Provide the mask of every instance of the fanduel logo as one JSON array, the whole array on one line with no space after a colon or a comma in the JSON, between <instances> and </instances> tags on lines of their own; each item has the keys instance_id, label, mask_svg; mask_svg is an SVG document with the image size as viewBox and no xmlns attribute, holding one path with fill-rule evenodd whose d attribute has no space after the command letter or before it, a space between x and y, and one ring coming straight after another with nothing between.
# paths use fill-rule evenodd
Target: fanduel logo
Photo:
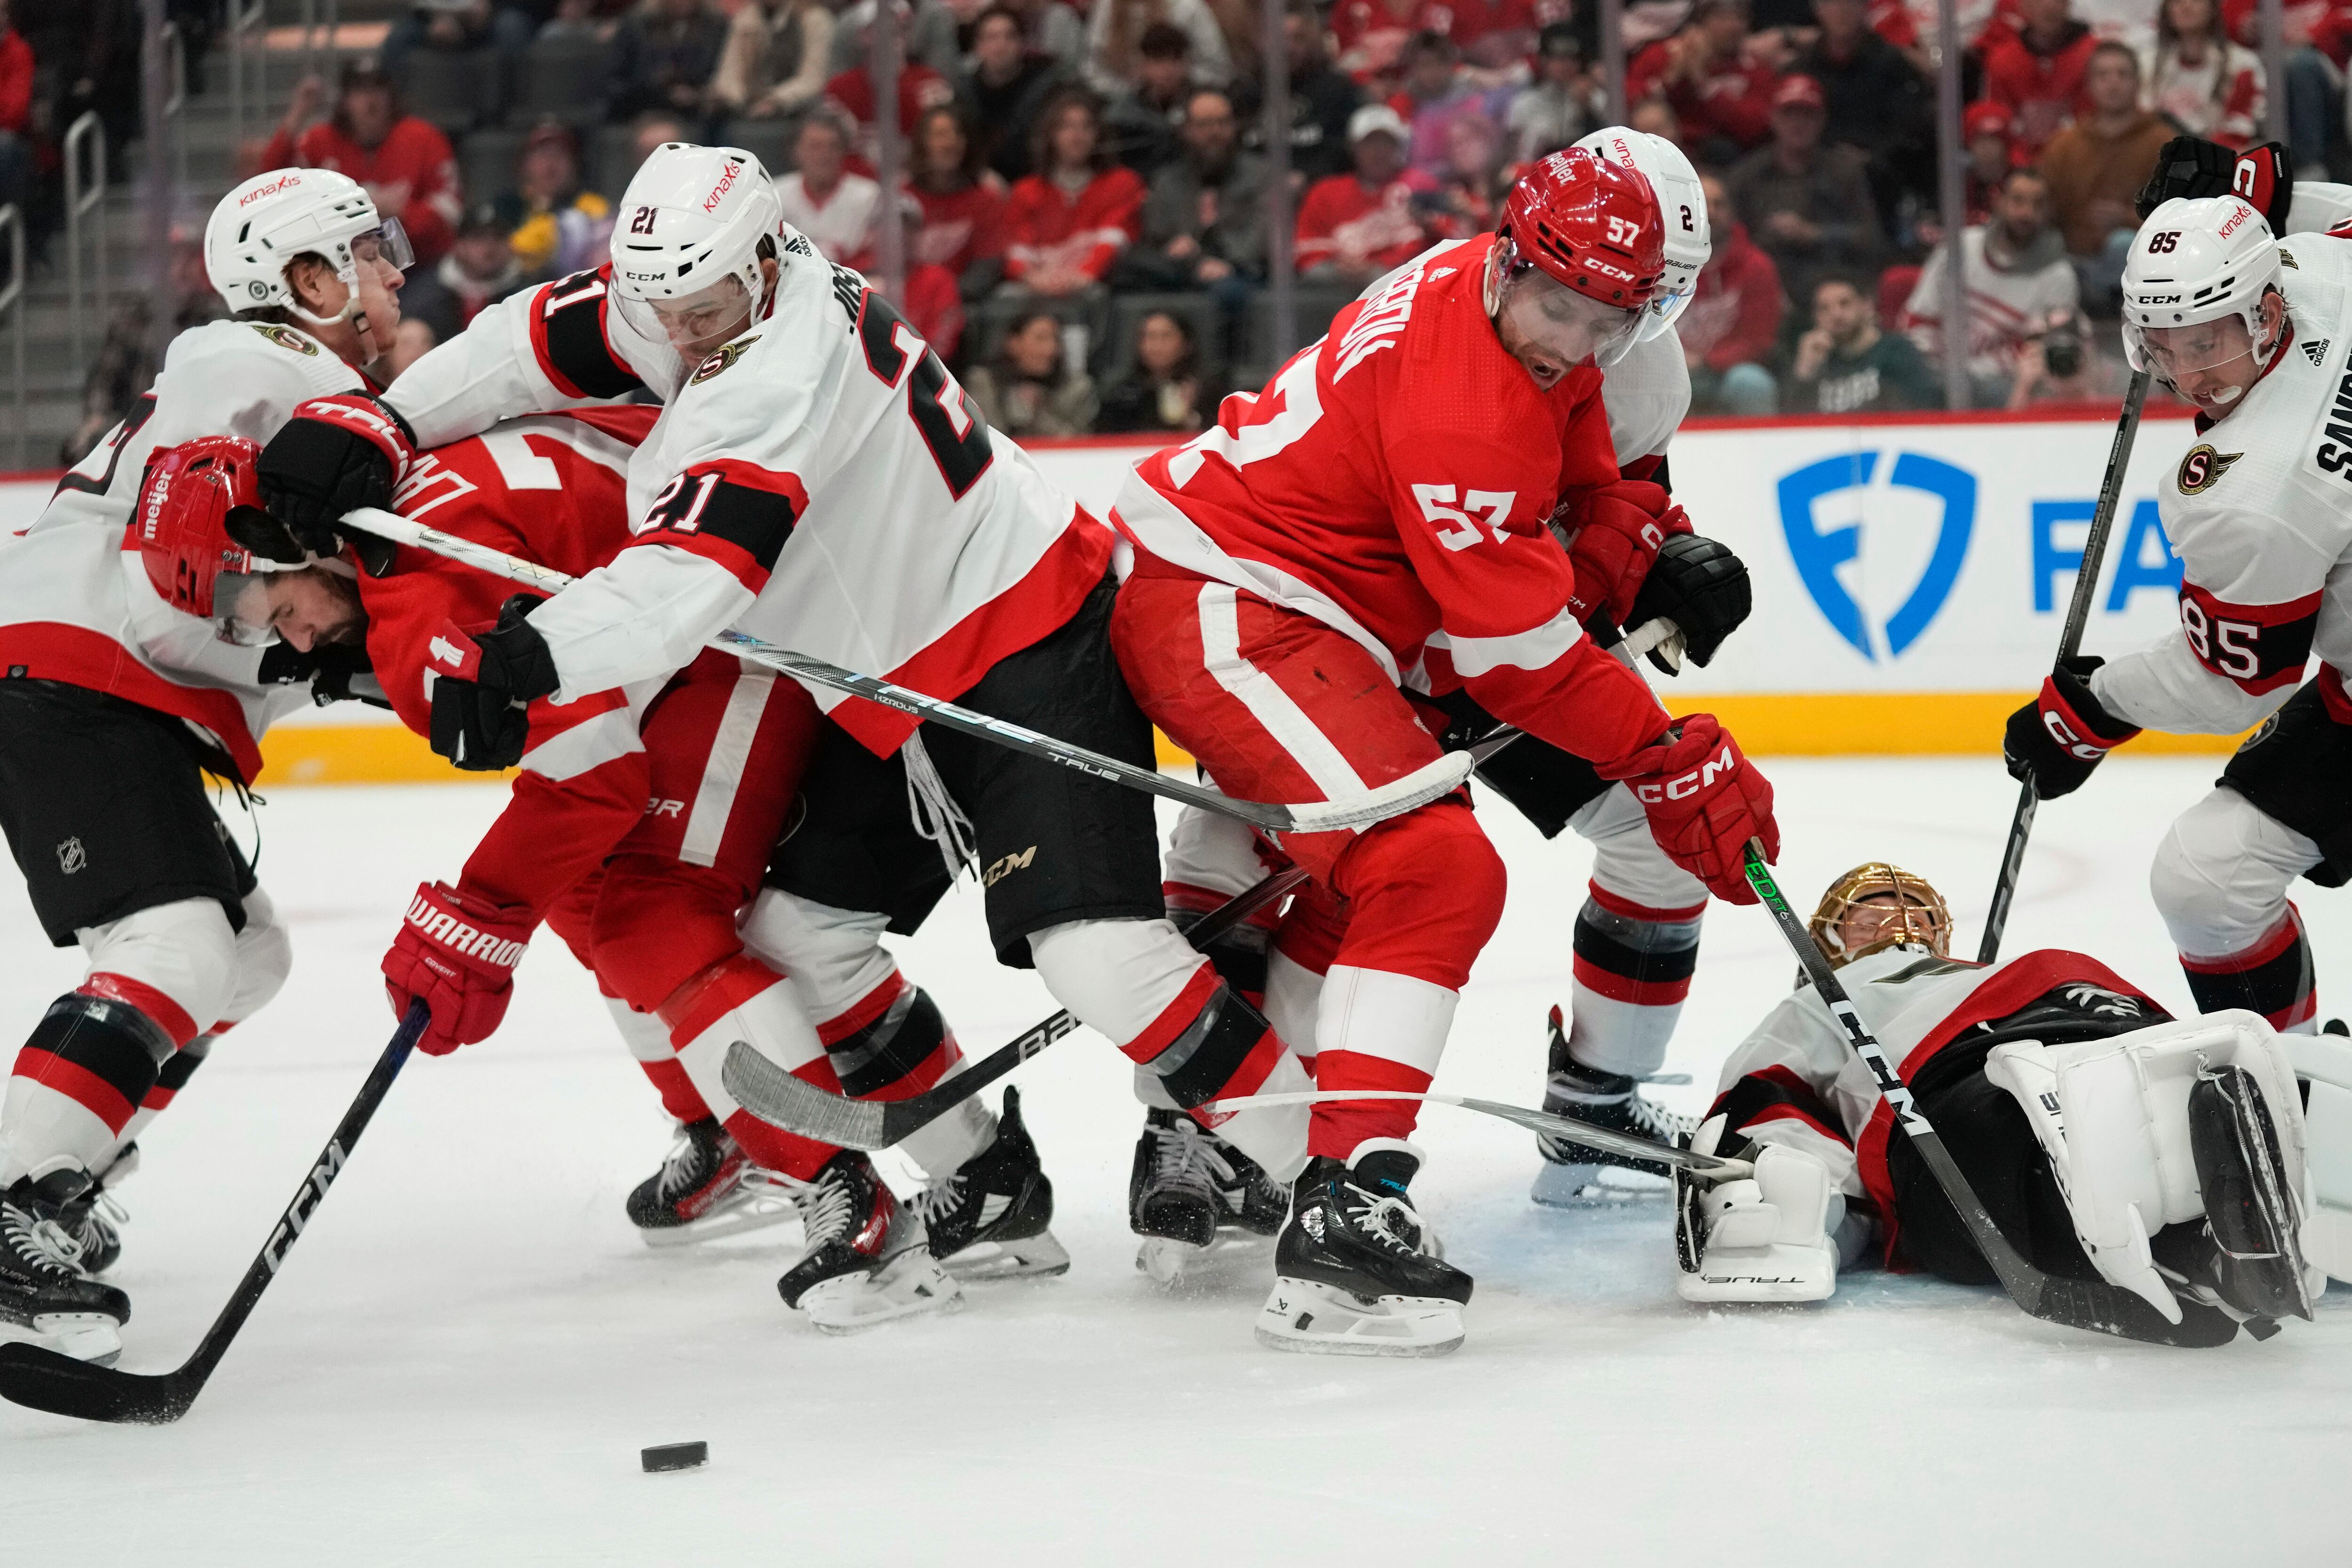
<instances>
[{"instance_id":1,"label":"fanduel logo","mask_svg":"<svg viewBox=\"0 0 2352 1568\"><path fill-rule=\"evenodd\" d=\"M1874 662L1899 658L1925 632L1950 595L1967 555L1977 503L1977 483L1971 473L1917 452L1895 454L1884 486L1872 487L1884 454L1865 450L1815 462L1783 477L1777 486L1782 525L1793 564L1810 595L1831 626L1864 657ZM1933 498L1937 504L1937 531L1926 565L1900 605L1879 624L1873 625L1862 604L1837 574L1839 567L1862 560L1862 521L1824 528L1817 514L1822 502L1847 492L1861 492L1850 508L1866 517L1873 498L1892 490L1910 490Z\"/></svg>"}]
</instances>

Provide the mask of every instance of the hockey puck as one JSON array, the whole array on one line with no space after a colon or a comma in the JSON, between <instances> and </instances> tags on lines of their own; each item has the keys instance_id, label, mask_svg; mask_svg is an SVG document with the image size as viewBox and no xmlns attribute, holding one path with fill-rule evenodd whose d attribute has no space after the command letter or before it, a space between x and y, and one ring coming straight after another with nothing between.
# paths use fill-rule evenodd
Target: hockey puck
<instances>
[{"instance_id":1,"label":"hockey puck","mask_svg":"<svg viewBox=\"0 0 2352 1568\"><path fill-rule=\"evenodd\" d=\"M709 1447L705 1440L648 1447L641 1451L642 1468L646 1474L685 1470L701 1467L708 1461Z\"/></svg>"}]
</instances>

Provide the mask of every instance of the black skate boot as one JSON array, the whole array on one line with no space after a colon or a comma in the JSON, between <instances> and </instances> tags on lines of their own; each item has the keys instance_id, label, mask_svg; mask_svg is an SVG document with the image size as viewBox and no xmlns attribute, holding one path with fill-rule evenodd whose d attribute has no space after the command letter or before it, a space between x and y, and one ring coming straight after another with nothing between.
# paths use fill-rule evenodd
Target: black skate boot
<instances>
[{"instance_id":1,"label":"black skate boot","mask_svg":"<svg viewBox=\"0 0 2352 1568\"><path fill-rule=\"evenodd\" d=\"M0 1338L28 1341L84 1361L110 1365L121 1354L119 1328L130 1316L130 1304L123 1291L89 1278L79 1265L79 1246L64 1222L67 1209L88 1191L91 1178L78 1164L63 1162L55 1169L21 1178L0 1196Z\"/></svg>"},{"instance_id":2,"label":"black skate boot","mask_svg":"<svg viewBox=\"0 0 2352 1568\"><path fill-rule=\"evenodd\" d=\"M1053 1210L1053 1186L1021 1117L1018 1088L1006 1088L993 1141L947 1177L930 1184L907 1206L927 1231L929 1254L952 1274L964 1280L1064 1273L1069 1267L1069 1256L1048 1230Z\"/></svg>"},{"instance_id":3,"label":"black skate boot","mask_svg":"<svg viewBox=\"0 0 2352 1568\"><path fill-rule=\"evenodd\" d=\"M63 1207L58 1223L73 1236L80 1249L79 1267L85 1274L95 1276L105 1272L119 1260L121 1251L121 1228L130 1218L115 1192L139 1168L141 1154L136 1141L124 1145L96 1176L84 1194Z\"/></svg>"},{"instance_id":4,"label":"black skate boot","mask_svg":"<svg viewBox=\"0 0 2352 1568\"><path fill-rule=\"evenodd\" d=\"M1326 1157L1312 1159L1295 1185L1292 1214L1276 1244L1276 1286L1258 1316L1255 1333L1261 1343L1278 1350L1366 1355L1427 1356L1457 1349L1465 1335L1460 1312L1473 1292L1470 1276L1426 1252L1423 1221L1411 1206L1408 1188L1421 1158L1411 1146L1392 1140L1371 1140L1346 1164Z\"/></svg>"},{"instance_id":5,"label":"black skate boot","mask_svg":"<svg viewBox=\"0 0 2352 1568\"><path fill-rule=\"evenodd\" d=\"M1251 1158L1181 1112L1150 1108L1135 1152L1129 1185L1130 1228L1141 1239L1136 1267L1161 1286L1176 1284L1189 1266L1221 1243L1276 1234L1288 1212L1289 1194Z\"/></svg>"},{"instance_id":6,"label":"black skate boot","mask_svg":"<svg viewBox=\"0 0 2352 1568\"><path fill-rule=\"evenodd\" d=\"M677 1139L659 1171L638 1185L625 1199L625 1213L646 1244L658 1249L699 1242L783 1223L798 1215L791 1195L797 1183L755 1165L715 1117L680 1125Z\"/></svg>"},{"instance_id":7,"label":"black skate boot","mask_svg":"<svg viewBox=\"0 0 2352 1568\"><path fill-rule=\"evenodd\" d=\"M804 1228L805 1251L778 1281L779 1293L788 1306L804 1312L821 1331L835 1333L851 1333L889 1320L961 1304L961 1288L930 1256L922 1222L907 1212L862 1152L845 1149L833 1157L808 1186L795 1195Z\"/></svg>"},{"instance_id":8,"label":"black skate boot","mask_svg":"<svg viewBox=\"0 0 2352 1568\"><path fill-rule=\"evenodd\" d=\"M1676 1146L1696 1131L1697 1119L1676 1114L1639 1093L1640 1078L1588 1068L1569 1056L1562 1010L1557 1005L1549 1011L1549 1071L1542 1108L1547 1112ZM1671 1193L1672 1169L1663 1164L1620 1155L1540 1134L1538 1145L1545 1162L1532 1186L1529 1197L1539 1205L1574 1207Z\"/></svg>"}]
</instances>

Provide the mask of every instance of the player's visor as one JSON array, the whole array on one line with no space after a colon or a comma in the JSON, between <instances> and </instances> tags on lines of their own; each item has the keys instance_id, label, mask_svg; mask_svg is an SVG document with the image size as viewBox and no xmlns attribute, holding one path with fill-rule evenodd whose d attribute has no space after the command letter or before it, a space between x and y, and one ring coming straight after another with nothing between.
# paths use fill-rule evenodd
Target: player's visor
<instances>
[{"instance_id":1,"label":"player's visor","mask_svg":"<svg viewBox=\"0 0 2352 1568\"><path fill-rule=\"evenodd\" d=\"M2255 349L2242 318L2234 313L2210 321L2174 327L2140 327L2126 319L2124 329L2127 345L2136 349L2141 361L2154 372L2177 385L2182 378L2216 369L2252 356Z\"/></svg>"},{"instance_id":2,"label":"player's visor","mask_svg":"<svg viewBox=\"0 0 2352 1568\"><path fill-rule=\"evenodd\" d=\"M1621 309L1561 286L1543 289L1535 309L1520 319L1523 326L1541 347L1572 365L1589 357L1604 368L1620 362L1635 343L1645 318L1645 309Z\"/></svg>"},{"instance_id":3,"label":"player's visor","mask_svg":"<svg viewBox=\"0 0 2352 1568\"><path fill-rule=\"evenodd\" d=\"M261 647L279 641L275 623L276 610L269 590L270 572L238 573L223 571L215 580L213 593L216 633L221 640L243 647Z\"/></svg>"},{"instance_id":4,"label":"player's visor","mask_svg":"<svg viewBox=\"0 0 2352 1568\"><path fill-rule=\"evenodd\" d=\"M351 242L351 253L356 261L381 261L404 273L414 267L415 249L397 217L386 219L376 228L354 236Z\"/></svg>"},{"instance_id":5,"label":"player's visor","mask_svg":"<svg viewBox=\"0 0 2352 1568\"><path fill-rule=\"evenodd\" d=\"M639 335L656 342L667 341L690 363L700 360L733 338L749 322L752 310L752 297L740 277L730 275L690 296L656 300L635 298L616 289L611 294L624 320Z\"/></svg>"}]
</instances>

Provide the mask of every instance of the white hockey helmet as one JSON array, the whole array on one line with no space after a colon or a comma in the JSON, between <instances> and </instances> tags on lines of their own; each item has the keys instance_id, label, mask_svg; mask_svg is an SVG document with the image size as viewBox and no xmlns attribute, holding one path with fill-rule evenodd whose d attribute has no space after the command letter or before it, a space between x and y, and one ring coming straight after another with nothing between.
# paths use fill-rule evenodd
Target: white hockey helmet
<instances>
[{"instance_id":1,"label":"white hockey helmet","mask_svg":"<svg viewBox=\"0 0 2352 1568\"><path fill-rule=\"evenodd\" d=\"M276 170L242 182L220 200L207 222L204 253L210 282L232 312L278 306L310 320L285 278L287 265L305 253L321 256L347 286L357 282L357 260L380 258L404 270L413 264L413 251L397 218L383 219L364 188L339 172L301 168Z\"/></svg>"},{"instance_id":2,"label":"white hockey helmet","mask_svg":"<svg viewBox=\"0 0 2352 1568\"><path fill-rule=\"evenodd\" d=\"M781 263L784 242L782 211L772 182L756 156L742 149L674 142L656 148L632 178L619 204L610 242L613 268L612 297L628 324L655 343L673 336L666 321L705 303L716 309L731 308L731 284L741 291L742 314L730 323L704 319L695 324L691 336L706 340L751 318L763 304L763 284L758 263L760 241L766 239Z\"/></svg>"},{"instance_id":3,"label":"white hockey helmet","mask_svg":"<svg viewBox=\"0 0 2352 1568\"><path fill-rule=\"evenodd\" d=\"M1665 267L1662 280L1637 336L1641 341L1663 336L1689 304L1698 275L1711 256L1711 233L1706 200L1696 169L1680 149L1662 138L1621 125L1604 128L1574 143L1575 147L1639 172L1649 181L1664 218Z\"/></svg>"},{"instance_id":4,"label":"white hockey helmet","mask_svg":"<svg viewBox=\"0 0 2352 1568\"><path fill-rule=\"evenodd\" d=\"M2133 369L2151 369L2168 382L2251 353L2259 361L2276 346L2265 339L2259 307L2282 275L2279 250L2268 225L2255 207L2238 196L2168 200L2148 216L2133 238L2122 279L2124 343ZM2190 330L2233 319L2242 326L2243 337L2231 330Z\"/></svg>"}]
</instances>

